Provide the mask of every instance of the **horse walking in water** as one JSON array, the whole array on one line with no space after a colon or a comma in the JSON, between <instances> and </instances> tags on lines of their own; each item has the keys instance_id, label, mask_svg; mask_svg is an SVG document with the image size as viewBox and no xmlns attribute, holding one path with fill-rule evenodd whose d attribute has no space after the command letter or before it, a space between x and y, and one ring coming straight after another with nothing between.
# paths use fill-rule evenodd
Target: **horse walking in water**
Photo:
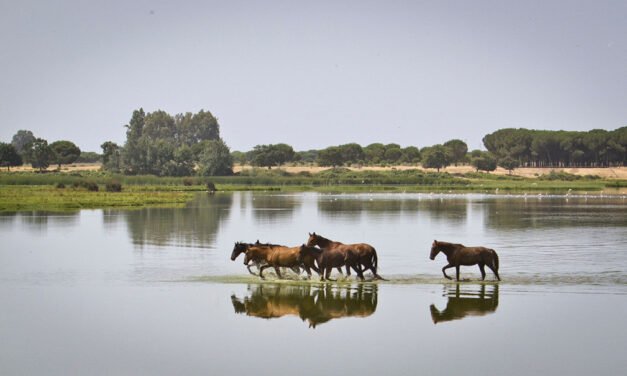
<instances>
[{"instance_id":1,"label":"horse walking in water","mask_svg":"<svg viewBox=\"0 0 627 376\"><path fill-rule=\"evenodd\" d=\"M277 245L253 245L246 248L245 255L244 264L248 265L249 261L258 262L263 264L259 270L259 276L264 280L263 272L266 268L273 267L278 277L282 278L279 267L298 268L306 261L301 256L301 248L304 246L289 247ZM310 259L312 264L306 268L311 278L309 267L316 269L313 265L313 259Z\"/></svg>"},{"instance_id":2,"label":"horse walking in water","mask_svg":"<svg viewBox=\"0 0 627 376\"><path fill-rule=\"evenodd\" d=\"M346 253L351 251L357 256L357 264L353 268L357 273L360 279L364 280L363 272L370 269L376 279L385 279L377 274L378 263L378 259L376 251L371 245L364 243L350 244L346 244L325 238L315 233L309 235L307 246L319 246L323 251L332 250L336 250ZM347 274L350 275L349 264L346 265Z\"/></svg>"},{"instance_id":3,"label":"horse walking in water","mask_svg":"<svg viewBox=\"0 0 627 376\"><path fill-rule=\"evenodd\" d=\"M446 274L445 269L456 267L456 280L459 281L460 269L460 265L468 266L478 264L483 280L485 279L485 274L484 266L488 266L500 282L500 278L498 273L499 263L499 259L495 250L483 247L466 247L461 244L450 243L435 240L432 244L430 255L430 259L434 260L438 253L441 252L447 256L448 264L441 269L445 278L452 279Z\"/></svg>"},{"instance_id":4,"label":"horse walking in water","mask_svg":"<svg viewBox=\"0 0 627 376\"><path fill-rule=\"evenodd\" d=\"M363 274L359 265L358 257L354 250L349 248L345 249L321 249L316 247L303 244L300 249L300 256L301 260L315 260L318 265L319 270L318 272L323 282L325 279L330 280L330 276L332 268L338 268L338 270L345 266L347 270L352 267L361 279L364 279Z\"/></svg>"},{"instance_id":5,"label":"horse walking in water","mask_svg":"<svg viewBox=\"0 0 627 376\"><path fill-rule=\"evenodd\" d=\"M246 243L236 242L233 249L231 256L231 260L235 261L240 254L245 253L249 247L254 246L269 247L278 246L278 245L266 243L260 243L258 239L255 243ZM252 259L245 263L246 267L250 274L257 276L258 274L254 273L251 268L254 264L259 271L266 261L262 259ZM295 266L290 269L299 275L301 271L299 266ZM311 277L311 272L307 266L309 265L305 263L305 268L309 276ZM319 271L317 269L314 265L312 268L317 272Z\"/></svg>"}]
</instances>

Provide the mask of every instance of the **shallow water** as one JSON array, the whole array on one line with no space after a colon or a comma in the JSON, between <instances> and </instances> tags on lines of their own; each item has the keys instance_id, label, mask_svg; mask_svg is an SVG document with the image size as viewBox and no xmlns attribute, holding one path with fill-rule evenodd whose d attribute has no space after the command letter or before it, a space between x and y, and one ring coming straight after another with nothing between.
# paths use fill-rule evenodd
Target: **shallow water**
<instances>
[{"instance_id":1,"label":"shallow water","mask_svg":"<svg viewBox=\"0 0 627 376\"><path fill-rule=\"evenodd\" d=\"M0 216L0 298L3 303L0 318L0 374L239 374L251 372L276 375L333 373L390 374L621 374L627 363L622 354L627 346L627 329L623 322L627 304L627 198L619 196L522 196L401 194L297 194L236 193L199 196L185 208L154 208L138 210L87 210L70 213L6 213ZM312 231L343 242L368 242L377 248L381 273L388 281L359 283L335 274L339 282L325 284L288 274L290 280L276 281L270 271L266 282L248 274L240 258L233 262L228 259L235 241L301 244ZM446 261L442 254L433 262L428 259L432 239L492 247L499 253L502 282L497 284L488 270L487 282L481 284L477 267L462 267L462 277L470 281L457 284L443 279L440 270Z\"/></svg>"}]
</instances>

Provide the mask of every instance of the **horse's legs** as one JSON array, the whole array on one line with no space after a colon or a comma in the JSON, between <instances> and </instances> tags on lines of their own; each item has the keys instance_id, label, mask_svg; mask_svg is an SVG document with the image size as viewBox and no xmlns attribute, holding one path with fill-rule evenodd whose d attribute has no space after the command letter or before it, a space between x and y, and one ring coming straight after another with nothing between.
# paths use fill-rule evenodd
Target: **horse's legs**
<instances>
[{"instance_id":1,"label":"horse's legs","mask_svg":"<svg viewBox=\"0 0 627 376\"><path fill-rule=\"evenodd\" d=\"M350 276L351 274L349 265L346 265L346 272L347 276ZM339 268L340 270L342 269L340 268Z\"/></svg>"},{"instance_id":2,"label":"horse's legs","mask_svg":"<svg viewBox=\"0 0 627 376\"><path fill-rule=\"evenodd\" d=\"M283 279L282 278L279 267L275 266L274 268L276 273L279 278L279 279Z\"/></svg>"},{"instance_id":3,"label":"horse's legs","mask_svg":"<svg viewBox=\"0 0 627 376\"><path fill-rule=\"evenodd\" d=\"M300 267L298 266L294 266L290 268L292 269L291 270L295 272L296 274L300 275L301 271Z\"/></svg>"},{"instance_id":4,"label":"horse's legs","mask_svg":"<svg viewBox=\"0 0 627 376\"><path fill-rule=\"evenodd\" d=\"M331 278L330 280L331 271L332 273L332 268L330 267L329 266L326 270L326 280L334 281Z\"/></svg>"},{"instance_id":5,"label":"horse's legs","mask_svg":"<svg viewBox=\"0 0 627 376\"><path fill-rule=\"evenodd\" d=\"M491 265L489 263L487 266L490 268L495 275L498 281L500 281L501 280L497 270Z\"/></svg>"},{"instance_id":6,"label":"horse's legs","mask_svg":"<svg viewBox=\"0 0 627 376\"><path fill-rule=\"evenodd\" d=\"M453 267L453 265L449 263L450 264L448 264L442 268L442 270L444 277L450 280L453 279L447 275L445 271L447 269Z\"/></svg>"},{"instance_id":7,"label":"horse's legs","mask_svg":"<svg viewBox=\"0 0 627 376\"><path fill-rule=\"evenodd\" d=\"M457 265L455 266L456 270L456 280L459 281L460 281L460 265Z\"/></svg>"},{"instance_id":8,"label":"horse's legs","mask_svg":"<svg viewBox=\"0 0 627 376\"><path fill-rule=\"evenodd\" d=\"M486 273L485 272L484 265L483 263L479 263L478 265L482 276L482 281L485 280Z\"/></svg>"},{"instance_id":9,"label":"horse's legs","mask_svg":"<svg viewBox=\"0 0 627 376\"><path fill-rule=\"evenodd\" d=\"M251 265L247 265L247 270L248 270L250 274L257 276L259 274L255 274L251 269Z\"/></svg>"},{"instance_id":10,"label":"horse's legs","mask_svg":"<svg viewBox=\"0 0 627 376\"><path fill-rule=\"evenodd\" d=\"M357 275L362 281L365 280L364 275L363 277L363 272L360 270L359 265L355 266L354 264L353 266L351 266L355 271L357 274ZM348 269L348 266L347 267Z\"/></svg>"},{"instance_id":11,"label":"horse's legs","mask_svg":"<svg viewBox=\"0 0 627 376\"><path fill-rule=\"evenodd\" d=\"M264 279L263 274L263 270L271 266L269 265L264 265L259 268L259 277L260 275L261 279Z\"/></svg>"},{"instance_id":12,"label":"horse's legs","mask_svg":"<svg viewBox=\"0 0 627 376\"><path fill-rule=\"evenodd\" d=\"M341 267L337 267L338 272L342 275L343 275L343 272Z\"/></svg>"}]
</instances>

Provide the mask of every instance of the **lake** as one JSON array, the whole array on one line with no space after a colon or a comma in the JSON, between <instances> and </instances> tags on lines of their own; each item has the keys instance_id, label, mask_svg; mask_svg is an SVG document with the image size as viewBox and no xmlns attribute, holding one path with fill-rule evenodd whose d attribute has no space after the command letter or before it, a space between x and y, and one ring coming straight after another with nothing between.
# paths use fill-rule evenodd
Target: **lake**
<instances>
[{"instance_id":1,"label":"lake","mask_svg":"<svg viewBox=\"0 0 627 376\"><path fill-rule=\"evenodd\" d=\"M214 374L308 375L333 374L527 375L531 374L608 375L623 374L627 364L624 354L627 344L627 196L561 195L406 194L237 193L200 194L183 208L109 209L58 213L30 212L0 214L0 373L61 375ZM389 281L359 283L334 272L337 282L306 281L288 271L288 280L278 282L269 268L266 282L248 273L241 257L234 262L229 258L235 242L270 242L294 246L304 243L310 231L345 243L368 242L377 249L381 275ZM440 271L447 261L442 253L432 262L428 256L433 239L493 248L499 253L502 282L496 283L489 269L483 284L477 266L461 268L463 283L445 281Z\"/></svg>"}]
</instances>

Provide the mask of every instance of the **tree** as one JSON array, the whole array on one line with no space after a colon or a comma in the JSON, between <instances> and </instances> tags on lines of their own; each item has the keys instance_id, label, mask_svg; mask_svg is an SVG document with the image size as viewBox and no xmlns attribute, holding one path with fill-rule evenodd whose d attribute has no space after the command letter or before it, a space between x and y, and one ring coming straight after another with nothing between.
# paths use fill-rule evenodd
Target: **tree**
<instances>
[{"instance_id":1,"label":"tree","mask_svg":"<svg viewBox=\"0 0 627 376\"><path fill-rule=\"evenodd\" d=\"M62 164L70 164L76 161L80 157L81 153L80 148L70 141L60 140L62 141L56 141L50 144L50 148L54 151L54 162L58 164L58 168L60 169Z\"/></svg>"},{"instance_id":2,"label":"tree","mask_svg":"<svg viewBox=\"0 0 627 376\"><path fill-rule=\"evenodd\" d=\"M364 152L362 148L359 144L355 143L351 143L347 144L341 145L338 147L342 156L342 163L363 163L365 156Z\"/></svg>"},{"instance_id":3,"label":"tree","mask_svg":"<svg viewBox=\"0 0 627 376\"><path fill-rule=\"evenodd\" d=\"M10 171L10 167L14 166L18 166L22 165L22 158L17 152L16 148L11 144L0 142L0 166L7 167L7 171Z\"/></svg>"},{"instance_id":4,"label":"tree","mask_svg":"<svg viewBox=\"0 0 627 376\"><path fill-rule=\"evenodd\" d=\"M16 151L22 158L27 157L28 152L30 144L36 140L32 132L28 130L19 130L13 137L11 143L14 147Z\"/></svg>"},{"instance_id":5,"label":"tree","mask_svg":"<svg viewBox=\"0 0 627 376\"><path fill-rule=\"evenodd\" d=\"M104 169L109 170L115 172L120 172L122 167L122 150L116 143L109 141L102 143L101 147L103 151L102 160Z\"/></svg>"},{"instance_id":6,"label":"tree","mask_svg":"<svg viewBox=\"0 0 627 376\"><path fill-rule=\"evenodd\" d=\"M232 171L233 161L228 146L221 140L209 140L203 142L203 150L200 156L199 167L199 174L203 176L216 176L231 175Z\"/></svg>"},{"instance_id":7,"label":"tree","mask_svg":"<svg viewBox=\"0 0 627 376\"><path fill-rule=\"evenodd\" d=\"M318 165L323 166L330 166L334 167L343 165L343 159L342 152L340 148L336 146L332 146L325 149L319 151L318 155L317 160Z\"/></svg>"},{"instance_id":8,"label":"tree","mask_svg":"<svg viewBox=\"0 0 627 376\"><path fill-rule=\"evenodd\" d=\"M475 167L477 171L484 171L489 172L495 170L497 166L496 158L492 154L488 152L483 152L478 150L472 151L471 161L471 165Z\"/></svg>"},{"instance_id":9,"label":"tree","mask_svg":"<svg viewBox=\"0 0 627 376\"><path fill-rule=\"evenodd\" d=\"M506 157L506 158L501 159L498 161L498 165L503 168L509 171L509 175L511 175L513 170L518 167L519 167L519 161L510 157Z\"/></svg>"},{"instance_id":10,"label":"tree","mask_svg":"<svg viewBox=\"0 0 627 376\"><path fill-rule=\"evenodd\" d=\"M241 165L245 165L248 161L246 154L246 153L239 151L235 151L231 152L231 154L232 157L234 162L239 164Z\"/></svg>"},{"instance_id":11,"label":"tree","mask_svg":"<svg viewBox=\"0 0 627 376\"><path fill-rule=\"evenodd\" d=\"M465 158L468 151L467 144L461 140L457 139L452 140L448 141L442 145L448 149L449 157L450 161L455 164L456 167L458 163L463 163Z\"/></svg>"},{"instance_id":12,"label":"tree","mask_svg":"<svg viewBox=\"0 0 627 376\"><path fill-rule=\"evenodd\" d=\"M422 162L423 167L428 168L435 168L439 172L441 168L444 168L450 164L448 153L447 149L442 145L438 144L433 146L429 148L425 148L423 155Z\"/></svg>"},{"instance_id":13,"label":"tree","mask_svg":"<svg viewBox=\"0 0 627 376\"><path fill-rule=\"evenodd\" d=\"M370 164L377 164L383 161L385 152L385 146L380 143L373 143L363 148L366 160Z\"/></svg>"},{"instance_id":14,"label":"tree","mask_svg":"<svg viewBox=\"0 0 627 376\"><path fill-rule=\"evenodd\" d=\"M295 153L292 147L286 144L273 144L269 145L256 145L249 156L252 165L271 168L273 166L279 166L294 159Z\"/></svg>"},{"instance_id":15,"label":"tree","mask_svg":"<svg viewBox=\"0 0 627 376\"><path fill-rule=\"evenodd\" d=\"M37 168L41 171L48 168L51 162L55 157L54 151L51 148L46 140L40 138L36 138L30 145L30 149L28 153L32 167Z\"/></svg>"},{"instance_id":16,"label":"tree","mask_svg":"<svg viewBox=\"0 0 627 376\"><path fill-rule=\"evenodd\" d=\"M383 156L383 158L386 163L397 164L401 158L402 156L402 151L399 144L389 144L385 146L384 158Z\"/></svg>"},{"instance_id":17,"label":"tree","mask_svg":"<svg viewBox=\"0 0 627 376\"><path fill-rule=\"evenodd\" d=\"M421 157L420 152L418 148L413 146L409 146L409 147L404 148L401 150L402 154L400 161L403 163L411 163L409 164L417 163L419 162Z\"/></svg>"}]
</instances>

